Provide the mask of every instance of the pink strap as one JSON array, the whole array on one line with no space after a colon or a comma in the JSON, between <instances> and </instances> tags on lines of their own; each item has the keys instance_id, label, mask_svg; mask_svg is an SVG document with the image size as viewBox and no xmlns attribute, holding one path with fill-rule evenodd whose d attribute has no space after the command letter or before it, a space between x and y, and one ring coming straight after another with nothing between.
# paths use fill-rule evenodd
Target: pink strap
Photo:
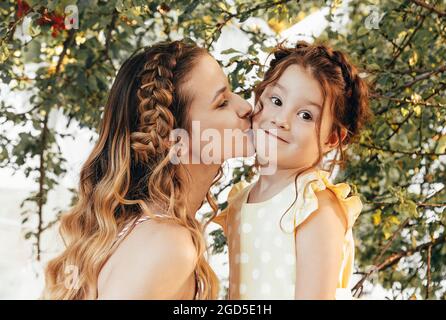
<instances>
[{"instance_id":1,"label":"pink strap","mask_svg":"<svg viewBox=\"0 0 446 320\"><path fill-rule=\"evenodd\" d=\"M132 227L137 227L135 226L149 219L149 217L147 216L145 216L140 218L135 222L131 222L126 225L118 235L116 240L118 240Z\"/></svg>"}]
</instances>

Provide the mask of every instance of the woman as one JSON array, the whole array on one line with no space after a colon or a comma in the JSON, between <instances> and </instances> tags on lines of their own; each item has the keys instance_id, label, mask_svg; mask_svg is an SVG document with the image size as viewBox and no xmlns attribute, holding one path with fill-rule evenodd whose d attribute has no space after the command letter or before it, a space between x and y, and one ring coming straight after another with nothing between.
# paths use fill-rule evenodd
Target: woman
<instances>
[{"instance_id":1,"label":"woman","mask_svg":"<svg viewBox=\"0 0 446 320\"><path fill-rule=\"evenodd\" d=\"M233 142L248 141L245 131L251 126L247 117L253 111L248 103L230 91L227 79L217 62L203 49L185 42L177 41L168 43L160 43L136 53L124 62L115 79L105 108L98 141L82 169L80 176L79 199L74 208L61 219L61 233L66 243L66 250L47 265L44 298L56 299L216 299L218 291L218 279L203 256L206 250L202 226L195 216L210 188L220 171L221 163L192 163L183 160L201 154L202 144L194 146L184 140L183 149L174 148L178 141L172 141L171 136L174 129L184 129L194 137L211 128L221 133L226 129L242 129L228 141L223 141L223 145ZM246 143L243 148L236 148L237 153L230 156L246 156L253 153L253 147ZM67 271L76 270L75 281L67 281ZM198 120L201 132L191 132L191 124ZM178 156L184 161L179 163L172 160ZM222 153L221 162L226 159L227 153ZM184 144L189 155L184 156Z\"/></svg>"}]
</instances>

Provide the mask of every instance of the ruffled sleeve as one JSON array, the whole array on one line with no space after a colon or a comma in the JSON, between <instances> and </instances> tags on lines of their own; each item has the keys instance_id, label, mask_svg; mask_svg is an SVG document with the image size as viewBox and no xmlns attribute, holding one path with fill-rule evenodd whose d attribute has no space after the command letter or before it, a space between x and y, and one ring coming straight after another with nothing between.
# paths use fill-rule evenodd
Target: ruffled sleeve
<instances>
[{"instance_id":1,"label":"ruffled sleeve","mask_svg":"<svg viewBox=\"0 0 446 320\"><path fill-rule=\"evenodd\" d=\"M235 199L243 189L245 189L248 184L248 182L242 180L232 186L227 199L228 204L225 209L212 220L212 222L219 224L223 229L224 233L227 234L226 229L227 231L227 224L226 226L227 218L231 213L232 211L232 205Z\"/></svg>"},{"instance_id":2,"label":"ruffled sleeve","mask_svg":"<svg viewBox=\"0 0 446 320\"><path fill-rule=\"evenodd\" d=\"M344 212L348 226L346 230L352 228L362 209L362 202L358 196L348 196L352 188L346 183L333 184L328 180L329 172L322 170L318 170L309 172L298 178L298 200L296 203L296 207L292 211L294 214L294 223L292 223L294 229L308 218L312 213L318 209L318 200L316 194L316 192L324 190L328 188L335 194Z\"/></svg>"}]
</instances>

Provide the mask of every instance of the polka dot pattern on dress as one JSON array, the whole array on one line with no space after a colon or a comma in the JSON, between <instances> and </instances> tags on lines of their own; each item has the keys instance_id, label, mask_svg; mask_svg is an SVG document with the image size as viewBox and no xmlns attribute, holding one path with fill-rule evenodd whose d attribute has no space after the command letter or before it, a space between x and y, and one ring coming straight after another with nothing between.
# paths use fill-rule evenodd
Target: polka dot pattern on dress
<instances>
[{"instance_id":1,"label":"polka dot pattern on dress","mask_svg":"<svg viewBox=\"0 0 446 320\"><path fill-rule=\"evenodd\" d=\"M282 238L280 236L276 236L274 240L275 247L276 246L280 248L282 245Z\"/></svg>"},{"instance_id":2,"label":"polka dot pattern on dress","mask_svg":"<svg viewBox=\"0 0 446 320\"><path fill-rule=\"evenodd\" d=\"M263 228L264 231L266 232L270 232L272 230L272 226L270 222L265 222Z\"/></svg>"},{"instance_id":3,"label":"polka dot pattern on dress","mask_svg":"<svg viewBox=\"0 0 446 320\"><path fill-rule=\"evenodd\" d=\"M240 263L243 264L247 264L249 261L249 255L247 253L243 252L242 254L241 252L240 259Z\"/></svg>"},{"instance_id":4,"label":"polka dot pattern on dress","mask_svg":"<svg viewBox=\"0 0 446 320\"><path fill-rule=\"evenodd\" d=\"M258 236L256 239L255 237L254 243L254 247L257 249L259 249L261 244L261 240Z\"/></svg>"},{"instance_id":5,"label":"polka dot pattern on dress","mask_svg":"<svg viewBox=\"0 0 446 320\"><path fill-rule=\"evenodd\" d=\"M262 262L265 263L269 262L271 258L271 254L267 251L263 251L265 252L262 252L261 257Z\"/></svg>"},{"instance_id":6,"label":"polka dot pattern on dress","mask_svg":"<svg viewBox=\"0 0 446 320\"><path fill-rule=\"evenodd\" d=\"M266 295L270 294L271 290L271 288L270 284L266 283L263 283L261 287L261 293L265 295Z\"/></svg>"},{"instance_id":7,"label":"polka dot pattern on dress","mask_svg":"<svg viewBox=\"0 0 446 320\"><path fill-rule=\"evenodd\" d=\"M227 213L231 223L227 223L228 242L230 253L230 294L232 298L249 299L294 299L295 293L295 269L296 265L295 238L295 227L310 215L317 207L317 198L314 193L324 187L331 187L324 180L320 179L319 173L310 173L297 180L298 199L291 210L284 216L285 211L296 196L294 185L286 187L282 192L258 205L252 205L245 202L250 189L246 187L235 189L232 195L230 207L235 209ZM349 190L337 184L336 188L331 188L343 202L352 214L360 211L359 202L353 203L354 198L348 203L343 195ZM352 266L351 261L350 251L344 250L345 267ZM347 248L354 248L351 231L345 239L352 245ZM350 276L342 274L342 282ZM230 224L233 229L228 229Z\"/></svg>"},{"instance_id":8,"label":"polka dot pattern on dress","mask_svg":"<svg viewBox=\"0 0 446 320\"><path fill-rule=\"evenodd\" d=\"M241 282L239 289L239 293L241 294L245 294L247 290L247 288L246 284L242 283Z\"/></svg>"},{"instance_id":9,"label":"polka dot pattern on dress","mask_svg":"<svg viewBox=\"0 0 446 320\"><path fill-rule=\"evenodd\" d=\"M285 277L285 273L283 268L281 267L277 267L275 271L275 276L280 279L284 278Z\"/></svg>"},{"instance_id":10,"label":"polka dot pattern on dress","mask_svg":"<svg viewBox=\"0 0 446 320\"><path fill-rule=\"evenodd\" d=\"M293 265L295 262L295 256L292 254L286 254L285 259L286 263L289 265Z\"/></svg>"},{"instance_id":11,"label":"polka dot pattern on dress","mask_svg":"<svg viewBox=\"0 0 446 320\"><path fill-rule=\"evenodd\" d=\"M250 233L252 231L252 227L249 223L245 223L242 225L242 229L243 233Z\"/></svg>"}]
</instances>

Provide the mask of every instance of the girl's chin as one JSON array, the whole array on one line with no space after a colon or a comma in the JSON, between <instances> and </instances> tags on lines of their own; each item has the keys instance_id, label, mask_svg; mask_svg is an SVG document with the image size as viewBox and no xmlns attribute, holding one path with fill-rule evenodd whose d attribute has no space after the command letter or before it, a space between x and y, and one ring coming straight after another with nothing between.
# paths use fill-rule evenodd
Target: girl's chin
<instances>
[{"instance_id":1,"label":"girl's chin","mask_svg":"<svg viewBox=\"0 0 446 320\"><path fill-rule=\"evenodd\" d=\"M233 147L233 153L232 157L236 158L239 157L251 157L255 155L255 149L253 135L252 130L248 130L244 132L243 131L243 136L237 138L237 140L234 146Z\"/></svg>"},{"instance_id":2,"label":"girl's chin","mask_svg":"<svg viewBox=\"0 0 446 320\"><path fill-rule=\"evenodd\" d=\"M233 150L233 152L231 156L231 158L248 157L250 157L255 156L256 152L255 151L254 145L250 142L243 144L243 149L241 150Z\"/></svg>"}]
</instances>

